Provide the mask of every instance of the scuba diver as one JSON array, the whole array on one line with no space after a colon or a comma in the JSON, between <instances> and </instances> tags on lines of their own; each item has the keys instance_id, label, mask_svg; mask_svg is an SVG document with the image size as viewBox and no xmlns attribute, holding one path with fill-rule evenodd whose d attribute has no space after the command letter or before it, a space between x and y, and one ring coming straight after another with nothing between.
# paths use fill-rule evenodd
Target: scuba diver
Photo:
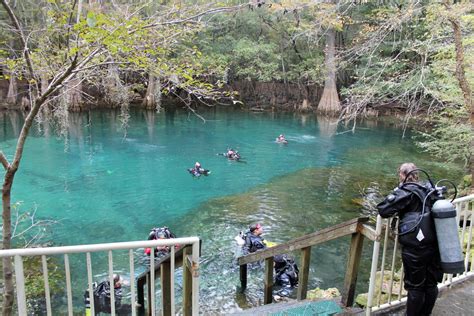
<instances>
[{"instance_id":1,"label":"scuba diver","mask_svg":"<svg viewBox=\"0 0 474 316\"><path fill-rule=\"evenodd\" d=\"M277 144L278 143L287 144L288 142L285 137L284 134L280 134L276 139Z\"/></svg>"},{"instance_id":2,"label":"scuba diver","mask_svg":"<svg viewBox=\"0 0 474 316\"><path fill-rule=\"evenodd\" d=\"M226 157L231 160L239 160L241 157L238 151L234 150L231 148L229 148L227 152L223 154Z\"/></svg>"},{"instance_id":3,"label":"scuba diver","mask_svg":"<svg viewBox=\"0 0 474 316\"><path fill-rule=\"evenodd\" d=\"M176 235L170 231L168 227L164 226L165 227L156 228L156 227L151 230L148 237L148 240L152 240L165 239L176 238ZM155 257L157 257L168 254L170 250L171 249L167 246L158 246L154 249L154 253ZM151 248L145 248L145 254L150 255L151 253Z\"/></svg>"},{"instance_id":4,"label":"scuba diver","mask_svg":"<svg viewBox=\"0 0 474 316\"><path fill-rule=\"evenodd\" d=\"M195 177L201 177L199 176L204 175L206 176L210 174L211 173L210 170L209 170L202 168L200 163L198 162L196 162L194 168L191 168L187 169L189 173L190 173Z\"/></svg>"},{"instance_id":5,"label":"scuba diver","mask_svg":"<svg viewBox=\"0 0 474 316\"><path fill-rule=\"evenodd\" d=\"M259 250L264 249L267 247L265 243L264 238L260 236L263 234L263 228L261 224L257 223L253 224L249 227L249 231L245 234L245 242L243 246L243 254L245 255Z\"/></svg>"},{"instance_id":6,"label":"scuba diver","mask_svg":"<svg viewBox=\"0 0 474 316\"><path fill-rule=\"evenodd\" d=\"M237 150L231 149L233 148L228 148L226 152L224 153L220 153L216 155L221 155L228 158L229 160L240 161L241 157Z\"/></svg>"},{"instance_id":7,"label":"scuba diver","mask_svg":"<svg viewBox=\"0 0 474 316\"><path fill-rule=\"evenodd\" d=\"M275 291L275 294L280 296L285 297L289 296L290 290L298 285L298 280L299 270L293 258L292 258L285 254L281 255L275 255L273 259L274 263L275 277L274 285L281 287L278 291Z\"/></svg>"},{"instance_id":8,"label":"scuba diver","mask_svg":"<svg viewBox=\"0 0 474 316\"><path fill-rule=\"evenodd\" d=\"M402 257L404 272L404 286L408 293L407 296L406 315L410 316L421 315L430 315L437 299L438 291L437 283L442 280L443 273L441 269L440 252L432 212L432 207L437 198L433 194L432 183L423 184L418 181L418 170L414 163L404 163L398 169L400 185L380 203L376 206L381 217L386 218L399 215L398 234L398 239L402 247ZM456 229L454 235L458 236Z\"/></svg>"},{"instance_id":9,"label":"scuba diver","mask_svg":"<svg viewBox=\"0 0 474 316\"><path fill-rule=\"evenodd\" d=\"M101 313L111 313L110 283L107 279L98 284L96 283L93 284L93 294L95 314L98 315ZM123 280L119 274L113 274L114 287L114 291L115 309L117 315L131 315L131 308L132 308L130 304L121 304L122 296L122 284ZM86 315L91 315L90 304L90 294L88 288L84 294L84 301L86 309Z\"/></svg>"}]
</instances>

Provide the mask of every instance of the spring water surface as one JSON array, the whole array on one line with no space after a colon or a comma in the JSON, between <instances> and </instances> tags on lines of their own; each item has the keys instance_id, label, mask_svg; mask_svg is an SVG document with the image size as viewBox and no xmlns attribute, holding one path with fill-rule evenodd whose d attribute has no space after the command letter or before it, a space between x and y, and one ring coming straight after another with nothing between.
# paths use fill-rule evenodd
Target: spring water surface
<instances>
[{"instance_id":1,"label":"spring water surface","mask_svg":"<svg viewBox=\"0 0 474 316\"><path fill-rule=\"evenodd\" d=\"M57 220L46 237L54 245L68 245L139 240L146 239L151 228L166 225L178 236L200 236L203 241L201 264L201 310L208 314L226 313L256 305L263 299L263 269L250 271L248 289L245 294L239 294L238 268L233 264L236 248L234 238L241 230L245 231L250 223L259 222L264 226L264 238L274 242L281 242L369 213L361 204L368 205L371 201L361 199L362 193L369 193L369 198L396 186L396 168L401 162L412 161L430 171L436 177L446 176L457 182L461 175L459 166L438 163L416 149L409 137L403 138L401 130L383 123L359 124L355 134L327 119L309 115L258 113L214 109L200 112L206 121L186 112L133 112L127 130L122 129L117 111L101 111L70 115L66 138L58 136L53 126L35 125L27 141L23 159L14 183L12 201L22 201L20 211L36 210L36 218ZM349 239L342 239L313 247L310 277L310 288L342 287ZM18 113L0 114L0 146L8 158L12 157L22 117ZM75 301L79 308L86 283L84 259L71 256ZM194 178L186 171L197 161L212 172L209 177ZM221 155L228 147L238 150L243 158L241 162L229 161ZM97 281L107 272L106 260L93 266ZM361 275L369 269L370 253L366 243ZM126 271L127 258L114 258L118 271ZM276 144L274 138L283 132L289 141L288 145ZM366 278L359 277L359 288L366 289ZM137 273L143 271L143 260L137 260ZM144 255L137 251L137 258Z\"/></svg>"}]
</instances>

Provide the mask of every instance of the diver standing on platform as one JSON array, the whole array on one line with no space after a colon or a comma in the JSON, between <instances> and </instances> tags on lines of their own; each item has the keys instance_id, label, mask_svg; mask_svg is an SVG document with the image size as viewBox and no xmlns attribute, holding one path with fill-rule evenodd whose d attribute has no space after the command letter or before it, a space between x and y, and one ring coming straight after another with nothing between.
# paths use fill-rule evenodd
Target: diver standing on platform
<instances>
[{"instance_id":1,"label":"diver standing on platform","mask_svg":"<svg viewBox=\"0 0 474 316\"><path fill-rule=\"evenodd\" d=\"M406 316L415 316L430 315L437 299L438 291L437 283L441 281L443 273L441 269L438 243L433 219L430 211L435 199L430 188L418 182L418 170L414 163L404 163L399 168L399 175L400 185L380 203L377 206L380 215L385 218L397 215L399 216L398 239L402 247L402 257L404 272L404 286L408 293Z\"/></svg>"}]
</instances>

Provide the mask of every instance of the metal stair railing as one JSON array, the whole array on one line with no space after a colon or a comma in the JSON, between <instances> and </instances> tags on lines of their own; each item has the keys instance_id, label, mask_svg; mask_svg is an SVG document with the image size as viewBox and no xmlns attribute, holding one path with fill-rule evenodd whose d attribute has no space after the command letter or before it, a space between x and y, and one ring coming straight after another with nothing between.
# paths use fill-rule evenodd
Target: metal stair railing
<instances>
[{"instance_id":1,"label":"metal stair railing","mask_svg":"<svg viewBox=\"0 0 474 316\"><path fill-rule=\"evenodd\" d=\"M199 315L199 269L200 239L196 237L186 237L184 238L163 239L155 240L97 244L55 247L0 250L0 258L9 257L14 258L14 272L16 280L16 301L18 315L28 315L25 285L25 276L23 266L23 257L30 256L41 256L46 306L46 314L49 316L53 314L48 276L47 256L63 255L66 282L67 310L68 315L73 315L73 291L71 283L71 271L69 261L69 254L85 254L85 263L87 267L87 276L89 293L93 293L93 279L91 253L98 252L108 252L108 277L110 284L114 284L113 277L114 270L113 255L113 250L129 250L129 268L131 279L135 274L133 250L140 248L153 248L159 246L168 246L171 250L171 254L165 263L167 266L166 283L170 285L166 292L168 309L166 314L174 316L174 280L175 258L177 253L184 256L178 261L185 262L186 267L183 277L183 281L185 290L183 296L183 311L185 315ZM111 315L116 315L114 291L110 290ZM149 295L150 299L148 315L155 315L154 295ZM155 265L149 272L153 281L156 266L153 251L151 251L150 266ZM131 281L131 300L133 304L137 299L135 284ZM94 299L90 299L91 315L95 315ZM154 282L149 282L150 293L154 293ZM132 315L136 316L136 308L132 306ZM180 250L176 251L175 246L180 246ZM82 298L83 289L79 291Z\"/></svg>"},{"instance_id":2,"label":"metal stair railing","mask_svg":"<svg viewBox=\"0 0 474 316\"><path fill-rule=\"evenodd\" d=\"M372 312L392 308L405 303L406 299L403 288L403 268L396 234L390 234L393 218L383 219L378 215L376 223L374 247L373 249L372 262L366 311L366 315L371 315ZM449 274L444 274L442 282L438 284L438 288L444 288L456 283L462 282L474 275L474 247L473 243L474 195L464 197L453 200L457 213L457 219L460 229L460 240L462 249L465 254L464 257L465 269L463 273L455 275ZM396 279L400 279L400 283L395 287ZM384 283L385 276L388 280L388 284ZM379 248L383 246L381 254ZM401 271L398 275L397 271Z\"/></svg>"}]
</instances>

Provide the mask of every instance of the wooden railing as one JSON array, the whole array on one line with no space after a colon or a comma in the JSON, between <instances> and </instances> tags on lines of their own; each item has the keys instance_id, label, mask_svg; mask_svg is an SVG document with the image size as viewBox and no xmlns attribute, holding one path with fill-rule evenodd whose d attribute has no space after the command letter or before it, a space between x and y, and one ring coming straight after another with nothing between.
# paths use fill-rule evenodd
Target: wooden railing
<instances>
[{"instance_id":1,"label":"wooden railing","mask_svg":"<svg viewBox=\"0 0 474 316\"><path fill-rule=\"evenodd\" d=\"M345 306L352 306L354 301L354 297L358 271L363 245L364 236L373 241L377 239L374 229L366 224L369 218L356 218L337 225L312 233L272 247L243 256L238 258L238 263L240 267L240 278L242 290L247 287L247 264L265 259L264 286L264 304L268 304L272 303L273 272L273 256L297 250L301 250L300 272L298 278L299 283L298 287L297 300L305 300L308 287L309 269L311 253L311 247L332 240L340 238L345 236L352 235L345 277L344 286L342 293L342 304Z\"/></svg>"},{"instance_id":2,"label":"wooden railing","mask_svg":"<svg viewBox=\"0 0 474 316\"><path fill-rule=\"evenodd\" d=\"M154 303L154 283L149 280L155 280L160 277L161 287L161 295L162 315L175 315L174 306L174 269L184 265L183 270L183 309L182 313L184 316L193 315L192 304L193 290L192 277L197 277L199 273L197 265L193 262L191 254L192 250L192 245L187 245L173 252L171 252L158 260L155 260L154 269L150 269L140 274L137 278L137 299L139 315L145 315L146 310L148 315L152 315ZM199 242L199 257L201 248L201 239ZM145 305L145 286L146 288L147 300Z\"/></svg>"}]
</instances>

